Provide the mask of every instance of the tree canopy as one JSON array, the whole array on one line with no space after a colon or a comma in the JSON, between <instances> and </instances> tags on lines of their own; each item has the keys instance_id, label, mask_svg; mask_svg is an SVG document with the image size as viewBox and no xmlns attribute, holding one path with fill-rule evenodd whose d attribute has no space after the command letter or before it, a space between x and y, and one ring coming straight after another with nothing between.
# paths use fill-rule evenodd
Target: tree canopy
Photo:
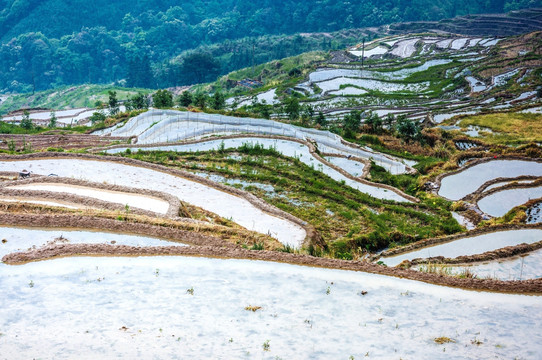
<instances>
[{"instance_id":1,"label":"tree canopy","mask_svg":"<svg viewBox=\"0 0 542 360\"><path fill-rule=\"evenodd\" d=\"M255 41L258 36L280 35L311 32L326 32L349 28L376 26L401 21L434 20L472 13L507 11L537 5L534 0L465 1L451 0L371 0L367 1L301 0L272 1L268 0L190 0L182 2L171 0L110 1L96 0L91 2L80 0L0 0L0 90L21 92L46 89L68 84L103 83L125 80L128 86L154 88L180 85L213 80L219 74L256 63L298 54L309 49L328 49L339 45L323 38L318 42L309 43L306 36L293 36L271 42ZM221 60L217 62L217 55L195 49L205 46L209 49L212 44L219 44Z\"/></svg>"}]
</instances>

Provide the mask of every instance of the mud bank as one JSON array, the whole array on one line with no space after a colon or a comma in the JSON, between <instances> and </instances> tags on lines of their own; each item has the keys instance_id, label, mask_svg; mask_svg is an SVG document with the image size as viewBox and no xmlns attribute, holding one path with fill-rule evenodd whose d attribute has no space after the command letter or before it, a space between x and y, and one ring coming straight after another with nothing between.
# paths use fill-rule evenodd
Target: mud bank
<instances>
[{"instance_id":1,"label":"mud bank","mask_svg":"<svg viewBox=\"0 0 542 360\"><path fill-rule=\"evenodd\" d=\"M504 259L525 254L538 250L542 248L542 241L531 244L522 244L514 246L510 246L480 254L465 256L461 256L454 258L446 258L442 256L420 259L414 259L410 261L406 260L398 266L402 267L409 267L414 265L427 264L451 264L455 265L491 261Z\"/></svg>"},{"instance_id":2,"label":"mud bank","mask_svg":"<svg viewBox=\"0 0 542 360\"><path fill-rule=\"evenodd\" d=\"M65 177L33 175L31 178L13 181L9 181L0 183L0 194L5 195L22 196L26 193L30 196L37 193L35 190L15 189L11 189L8 187L23 185L42 183L49 184L64 184L116 192L139 195L150 198L155 198L167 202L169 206L165 216L171 218L178 218L180 209L182 204L178 198L167 193L148 189L135 189L130 187L111 184L106 184ZM45 191L39 191L39 193L45 195L46 198L55 199L61 199L65 201L71 201L68 199L75 199L80 198L84 202L74 202L93 207L102 207L106 209L117 210L119 209L124 210L124 205L120 205L86 196L81 196L69 193ZM140 209L134 209L132 210L154 215L153 216L159 215L153 212Z\"/></svg>"},{"instance_id":3,"label":"mud bank","mask_svg":"<svg viewBox=\"0 0 542 360\"><path fill-rule=\"evenodd\" d=\"M542 224L502 224L484 228L477 228L466 233L461 233L443 237L433 238L422 240L405 246L387 250L373 257L372 260L377 260L382 257L388 257L410 252L416 250L430 246L451 242L459 239L477 236L480 235L488 234L504 230L538 229L542 229Z\"/></svg>"},{"instance_id":4,"label":"mud bank","mask_svg":"<svg viewBox=\"0 0 542 360\"><path fill-rule=\"evenodd\" d=\"M157 225L134 221L130 219L120 220L81 215L69 215L65 214L45 215L21 214L0 214L0 224L12 226L25 227L52 228L82 229L115 232L147 236L164 239L164 240L181 242L193 245L220 247L238 247L238 246L216 236L205 235L204 232L219 226L205 225L201 225L193 223L165 224ZM234 229L227 229L233 234L236 230ZM180 227L185 225L185 229ZM228 235L225 231L224 235Z\"/></svg>"}]
</instances>

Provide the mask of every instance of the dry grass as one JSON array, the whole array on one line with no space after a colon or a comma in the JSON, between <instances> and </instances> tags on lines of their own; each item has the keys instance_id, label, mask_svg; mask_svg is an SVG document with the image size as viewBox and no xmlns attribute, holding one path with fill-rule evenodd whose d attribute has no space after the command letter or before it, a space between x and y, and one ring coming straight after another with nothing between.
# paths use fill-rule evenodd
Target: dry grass
<instances>
[{"instance_id":1,"label":"dry grass","mask_svg":"<svg viewBox=\"0 0 542 360\"><path fill-rule=\"evenodd\" d=\"M497 113L493 114L489 114L466 117L460 121L459 125L463 128L473 125L491 129L494 133L481 133L483 140L489 143L496 144L538 142L542 142L542 115L538 114L520 113Z\"/></svg>"},{"instance_id":2,"label":"dry grass","mask_svg":"<svg viewBox=\"0 0 542 360\"><path fill-rule=\"evenodd\" d=\"M254 306L250 305L245 307L245 310L255 312L263 308L260 306Z\"/></svg>"},{"instance_id":3,"label":"dry grass","mask_svg":"<svg viewBox=\"0 0 542 360\"><path fill-rule=\"evenodd\" d=\"M457 342L456 341L448 337L444 337L438 337L434 339L434 342L438 344L453 343Z\"/></svg>"}]
</instances>

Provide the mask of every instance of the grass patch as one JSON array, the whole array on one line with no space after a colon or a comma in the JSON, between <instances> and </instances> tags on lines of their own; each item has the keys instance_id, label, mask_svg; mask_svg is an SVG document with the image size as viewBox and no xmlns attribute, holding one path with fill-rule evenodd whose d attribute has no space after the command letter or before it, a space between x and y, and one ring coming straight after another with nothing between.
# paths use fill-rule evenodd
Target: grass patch
<instances>
[{"instance_id":1,"label":"grass patch","mask_svg":"<svg viewBox=\"0 0 542 360\"><path fill-rule=\"evenodd\" d=\"M513 144L533 142L542 142L542 115L538 114L509 112L503 113L495 113L482 115L470 116L463 119L459 122L459 126L463 128L470 126L477 126L490 129L495 133L481 132L481 136L484 141L493 144Z\"/></svg>"}]
</instances>

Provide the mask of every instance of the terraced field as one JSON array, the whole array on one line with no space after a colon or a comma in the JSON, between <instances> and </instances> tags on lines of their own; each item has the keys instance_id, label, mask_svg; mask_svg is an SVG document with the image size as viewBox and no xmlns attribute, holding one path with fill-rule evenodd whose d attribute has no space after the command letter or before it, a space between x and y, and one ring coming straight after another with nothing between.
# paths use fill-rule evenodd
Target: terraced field
<instances>
[{"instance_id":1,"label":"terraced field","mask_svg":"<svg viewBox=\"0 0 542 360\"><path fill-rule=\"evenodd\" d=\"M481 119L461 131L457 115L492 110L534 111L517 121L530 121L540 103L535 91L539 78L537 51L529 38L460 37L425 34L393 37L366 44L367 67L329 62L307 73L296 85L304 104L312 104L337 124L351 109L372 110L379 116L404 114L411 119L430 118L423 134L432 144L398 138L388 128L377 134L359 131L345 141L343 129L300 126L275 113L276 120L177 110L151 110L80 138L63 149L61 134L23 135L24 148L3 143L0 158L0 285L3 289L0 313L0 353L24 357L71 358L84 351L98 357L112 357L337 358L441 358L536 358L541 351L542 295L540 202L541 146L519 134L514 146L477 139ZM499 58L499 66L490 67L488 60L525 50L533 53L515 67ZM283 95L279 89L263 89L258 99L280 106ZM353 57L361 54L357 46L347 50Z\"/></svg>"}]
</instances>

